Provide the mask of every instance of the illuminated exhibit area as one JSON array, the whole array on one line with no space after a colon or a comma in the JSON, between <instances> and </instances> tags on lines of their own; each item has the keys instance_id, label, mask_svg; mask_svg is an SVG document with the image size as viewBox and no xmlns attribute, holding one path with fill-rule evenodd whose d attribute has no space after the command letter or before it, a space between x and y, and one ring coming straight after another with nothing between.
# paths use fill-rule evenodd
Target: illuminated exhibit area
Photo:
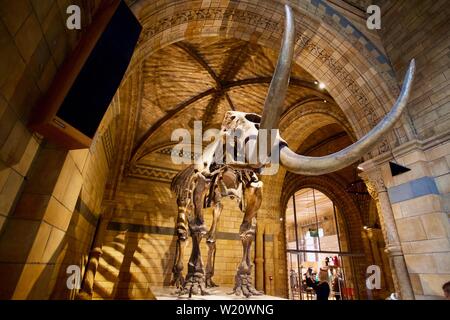
<instances>
[{"instance_id":1,"label":"illuminated exhibit area","mask_svg":"<svg viewBox=\"0 0 450 320\"><path fill-rule=\"evenodd\" d=\"M319 272L326 272L331 291L330 299L357 299L357 294L354 281L352 259L353 254L349 251L345 222L336 206L326 195L319 191L311 188L307 188L297 191L288 203L286 211L286 227L287 263L290 280L290 295L292 299L316 299L314 287L319 281Z\"/></svg>"}]
</instances>

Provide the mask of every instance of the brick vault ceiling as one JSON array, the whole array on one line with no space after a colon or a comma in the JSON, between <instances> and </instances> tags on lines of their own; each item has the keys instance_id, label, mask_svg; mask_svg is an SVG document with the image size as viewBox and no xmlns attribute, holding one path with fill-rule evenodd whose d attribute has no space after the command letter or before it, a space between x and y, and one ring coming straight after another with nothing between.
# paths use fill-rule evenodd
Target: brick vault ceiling
<instances>
[{"instance_id":1,"label":"brick vault ceiling","mask_svg":"<svg viewBox=\"0 0 450 320\"><path fill-rule=\"evenodd\" d=\"M365 12L366 12L367 7L375 3L374 2L373 0L345 0L343 1L350 5Z\"/></svg>"},{"instance_id":2,"label":"brick vault ceiling","mask_svg":"<svg viewBox=\"0 0 450 320\"><path fill-rule=\"evenodd\" d=\"M276 63L278 52L247 42L233 39L213 38L201 38L201 39L179 42L161 49L146 60L143 67L143 93L136 142L145 153L170 144L171 132L177 128L192 129L194 120L202 120L204 130L208 128L219 128L225 112L232 110L261 113L270 80ZM284 106L284 111L293 108L300 101L312 100L321 101L325 100L335 104L327 92L318 89L313 77L298 65L294 63L291 76L291 83Z\"/></svg>"}]
</instances>

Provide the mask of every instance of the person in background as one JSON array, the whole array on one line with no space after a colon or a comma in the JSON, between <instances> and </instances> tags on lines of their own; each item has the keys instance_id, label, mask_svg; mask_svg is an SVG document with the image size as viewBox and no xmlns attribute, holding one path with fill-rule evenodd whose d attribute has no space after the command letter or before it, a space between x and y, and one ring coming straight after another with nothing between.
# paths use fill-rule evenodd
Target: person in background
<instances>
[{"instance_id":1,"label":"person in background","mask_svg":"<svg viewBox=\"0 0 450 320\"><path fill-rule=\"evenodd\" d=\"M399 295L396 293L390 293L392 294L385 299L386 300L400 300Z\"/></svg>"},{"instance_id":2,"label":"person in background","mask_svg":"<svg viewBox=\"0 0 450 320\"><path fill-rule=\"evenodd\" d=\"M449 281L445 283L442 288L443 289L444 295L446 299L446 300L450 300L450 281Z\"/></svg>"},{"instance_id":3,"label":"person in background","mask_svg":"<svg viewBox=\"0 0 450 320\"><path fill-rule=\"evenodd\" d=\"M340 278L340 274L336 271L332 283L332 287L334 294L336 300L341 300L341 287L343 286L343 282L341 276Z\"/></svg>"},{"instance_id":4,"label":"person in background","mask_svg":"<svg viewBox=\"0 0 450 320\"><path fill-rule=\"evenodd\" d=\"M314 279L313 272L312 268L308 268L308 269L305 275L306 279L306 286L311 288L315 288L315 283Z\"/></svg>"},{"instance_id":5,"label":"person in background","mask_svg":"<svg viewBox=\"0 0 450 320\"><path fill-rule=\"evenodd\" d=\"M318 302L319 301L327 301L329 297L330 291L330 287L327 280L328 280L328 274L327 270L321 269L320 268L319 277L319 282L315 289Z\"/></svg>"},{"instance_id":6,"label":"person in background","mask_svg":"<svg viewBox=\"0 0 450 320\"><path fill-rule=\"evenodd\" d=\"M291 289L293 290L297 290L298 286L298 278L297 273L293 270L290 271L290 275Z\"/></svg>"}]
</instances>

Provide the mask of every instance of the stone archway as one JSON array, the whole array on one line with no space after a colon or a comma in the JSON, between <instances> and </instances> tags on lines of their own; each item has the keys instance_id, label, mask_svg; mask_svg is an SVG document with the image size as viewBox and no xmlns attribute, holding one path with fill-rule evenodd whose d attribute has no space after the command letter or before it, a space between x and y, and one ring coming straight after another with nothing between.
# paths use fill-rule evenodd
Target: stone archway
<instances>
[{"instance_id":1,"label":"stone archway","mask_svg":"<svg viewBox=\"0 0 450 320\"><path fill-rule=\"evenodd\" d=\"M364 135L388 110L394 101L398 89L393 83L392 71L386 62L386 58L370 43L363 47L360 43L364 37L356 31L349 34L343 26L347 24L349 29L356 28L343 17L339 17L340 25L329 18L339 14L330 10L323 1L313 2L320 8L325 7L325 13L305 4L304 1L292 2L297 18L297 31L296 62L303 67L312 75L326 84L329 91L348 119L357 137ZM270 1L259 3L253 1L243 2L227 1L215 4L204 4L200 1L175 1L166 0L154 4L144 1L137 1L133 8L143 22L144 30L128 73L139 70L141 63L151 54L161 48L172 43L197 37L216 36L245 40L269 47L280 42L282 32L283 10L282 5ZM380 144L379 152L385 152L401 140L408 139L405 134L409 131L408 124L403 124L396 132L397 138L393 134ZM371 48L371 54L367 53L367 48Z\"/></svg>"},{"instance_id":2,"label":"stone archway","mask_svg":"<svg viewBox=\"0 0 450 320\"><path fill-rule=\"evenodd\" d=\"M362 251L363 249L361 241L361 236L360 232L363 226L357 205L351 197L344 191L345 186L336 179L333 174L323 176L313 177L299 176L288 173L283 186L283 194L280 200L281 206L281 212L284 212L286 208L288 200L297 190L305 188L313 188L319 190L332 200L335 203L339 205L345 219L349 236L350 246L351 250L358 251Z\"/></svg>"},{"instance_id":3,"label":"stone archway","mask_svg":"<svg viewBox=\"0 0 450 320\"><path fill-rule=\"evenodd\" d=\"M289 198L297 191L301 189L310 188L320 191L328 197L339 209L343 217L343 221L345 226L349 252L363 255L352 259L355 283L359 297L363 299L367 297L367 293L365 289L365 271L368 265L368 260L366 256L366 250L361 233L363 227L359 210L357 205L354 200L349 194L345 192L345 186L332 174L315 177L310 177L294 175L289 173L286 177L283 187L283 194L280 202L281 212L285 212Z\"/></svg>"}]
</instances>

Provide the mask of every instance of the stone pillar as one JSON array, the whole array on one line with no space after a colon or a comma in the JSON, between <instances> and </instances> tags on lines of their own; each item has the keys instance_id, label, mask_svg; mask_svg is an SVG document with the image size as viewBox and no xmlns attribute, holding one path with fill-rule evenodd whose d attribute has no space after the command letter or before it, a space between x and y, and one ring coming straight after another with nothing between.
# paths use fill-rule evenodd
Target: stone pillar
<instances>
[{"instance_id":1,"label":"stone pillar","mask_svg":"<svg viewBox=\"0 0 450 320\"><path fill-rule=\"evenodd\" d=\"M87 263L84 276L82 285L80 290L76 297L77 300L92 300L93 294L93 289L95 278L96 272L99 264L99 260L103 252L102 249L104 237L109 221L110 223L111 216L110 212L102 214L99 218L99 220L92 248L90 252L88 263Z\"/></svg>"},{"instance_id":2,"label":"stone pillar","mask_svg":"<svg viewBox=\"0 0 450 320\"><path fill-rule=\"evenodd\" d=\"M279 278L278 270L279 262L279 252L278 241L280 230L279 225L277 224L274 229L273 238L273 262L274 266L273 277L273 294L276 296L280 295L280 294L277 289L279 287L278 284L280 279Z\"/></svg>"},{"instance_id":3,"label":"stone pillar","mask_svg":"<svg viewBox=\"0 0 450 320\"><path fill-rule=\"evenodd\" d=\"M256 289L262 291L264 290L264 257L263 259L264 251L263 253L264 247L264 224L262 221L258 221L257 228L255 246L256 246L255 269L255 275Z\"/></svg>"},{"instance_id":4,"label":"stone pillar","mask_svg":"<svg viewBox=\"0 0 450 320\"><path fill-rule=\"evenodd\" d=\"M387 190L382 177L380 168L376 168L368 172L364 172L359 175L364 179L369 192L376 202L386 246L385 250L388 255L395 289L403 300L414 300L415 298L409 277L396 225L395 220Z\"/></svg>"},{"instance_id":5,"label":"stone pillar","mask_svg":"<svg viewBox=\"0 0 450 320\"><path fill-rule=\"evenodd\" d=\"M385 280L382 284L384 283L385 285L386 292L392 292L395 290L393 286L392 277L392 276L389 264L389 260L386 253L384 251L380 250L384 245L384 240L382 232L382 230L376 229L371 229L378 252L380 260L381 267L383 272L383 277Z\"/></svg>"},{"instance_id":6,"label":"stone pillar","mask_svg":"<svg viewBox=\"0 0 450 320\"><path fill-rule=\"evenodd\" d=\"M391 280L392 276L389 268L389 263L387 259L384 259L385 253L380 250L380 239L382 240L383 235L381 234L381 230L377 229L369 228L363 231L363 233L367 240L370 247L370 251L372 255L372 264L379 265L382 272L381 283L381 291L377 291L377 294L383 297L391 293L395 290L392 286Z\"/></svg>"}]
</instances>

